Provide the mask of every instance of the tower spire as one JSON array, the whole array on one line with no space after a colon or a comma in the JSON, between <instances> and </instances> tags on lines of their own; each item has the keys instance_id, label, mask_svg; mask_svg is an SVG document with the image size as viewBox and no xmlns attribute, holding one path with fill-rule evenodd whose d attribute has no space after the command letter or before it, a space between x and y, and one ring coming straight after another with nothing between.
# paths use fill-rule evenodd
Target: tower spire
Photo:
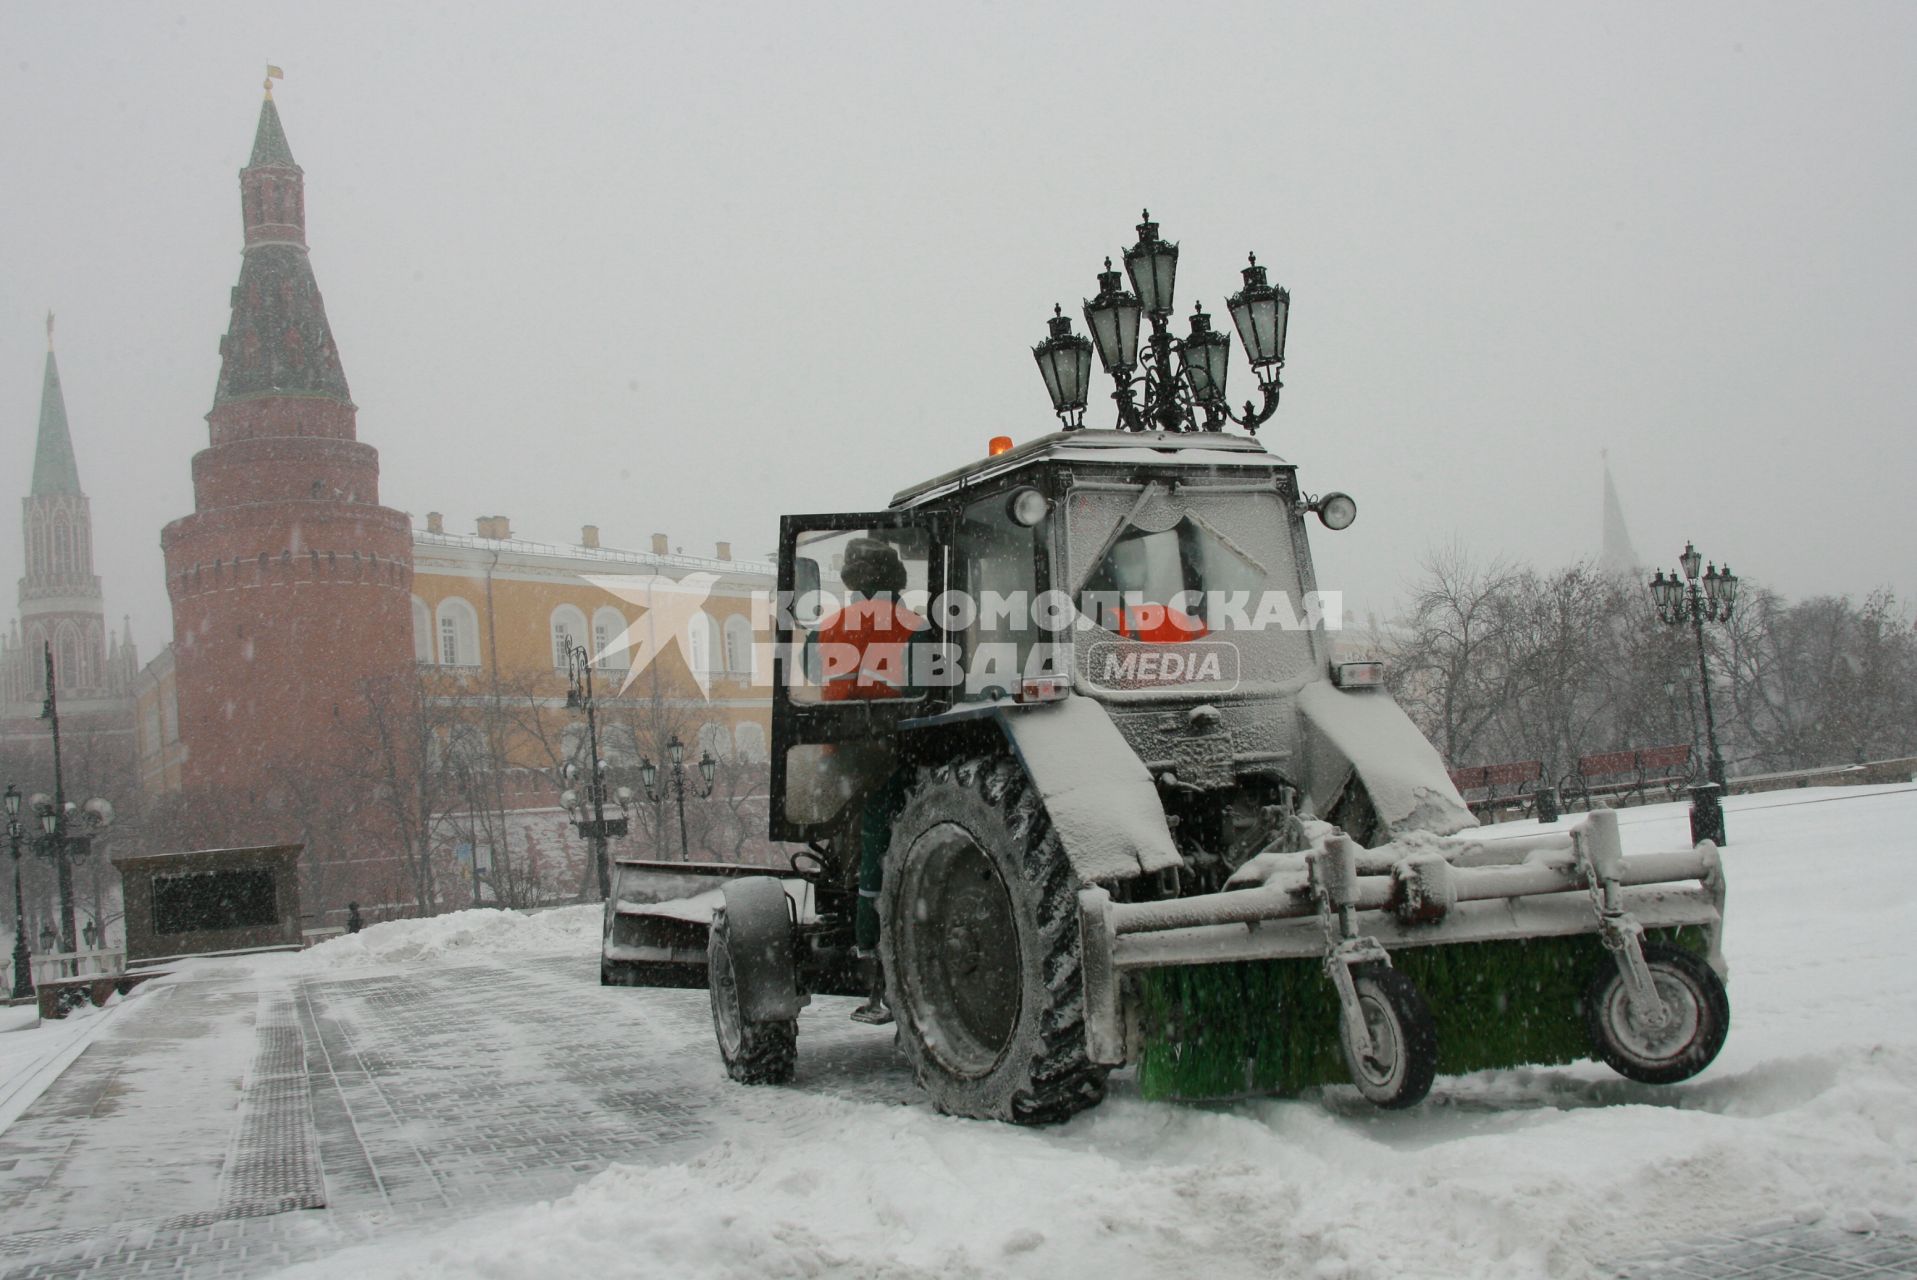
<instances>
[{"instance_id":1,"label":"tower spire","mask_svg":"<svg viewBox=\"0 0 1917 1280\"><path fill-rule=\"evenodd\" d=\"M231 324L221 344L222 363L214 401L215 415L230 402L272 397L296 397L331 402L343 412L351 409L350 394L308 256L304 220L303 172L294 160L271 92L261 104L250 159L240 175L244 232L243 260L239 280L232 293ZM319 433L351 437L350 417ZM216 444L223 426L217 415L213 423Z\"/></svg>"},{"instance_id":2,"label":"tower spire","mask_svg":"<svg viewBox=\"0 0 1917 1280\"><path fill-rule=\"evenodd\" d=\"M30 493L37 496L79 495L81 491L56 359L52 347L52 312L48 314L49 349L46 357L32 480Z\"/></svg>"},{"instance_id":3,"label":"tower spire","mask_svg":"<svg viewBox=\"0 0 1917 1280\"><path fill-rule=\"evenodd\" d=\"M1601 569L1608 573L1635 577L1641 566L1629 536L1616 488L1608 462L1608 450L1601 450L1603 477L1603 497Z\"/></svg>"}]
</instances>

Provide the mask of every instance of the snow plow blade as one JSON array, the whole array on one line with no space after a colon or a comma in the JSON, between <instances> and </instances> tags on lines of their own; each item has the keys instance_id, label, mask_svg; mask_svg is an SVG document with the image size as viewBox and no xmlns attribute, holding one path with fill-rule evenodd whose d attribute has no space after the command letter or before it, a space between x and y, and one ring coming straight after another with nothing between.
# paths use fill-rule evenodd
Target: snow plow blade
<instances>
[{"instance_id":1,"label":"snow plow blade","mask_svg":"<svg viewBox=\"0 0 1917 1280\"><path fill-rule=\"evenodd\" d=\"M675 862L620 859L612 867L612 896L602 947L602 980L609 985L703 988L707 985L707 949L712 912L722 904L722 886L728 879L775 874L774 869L730 863Z\"/></svg>"},{"instance_id":2,"label":"snow plow blade","mask_svg":"<svg viewBox=\"0 0 1917 1280\"><path fill-rule=\"evenodd\" d=\"M1593 1056L1582 1004L1594 978L1660 947L1693 952L1720 976L1724 875L1714 846L1626 857L1617 848L1615 814L1600 812L1572 831L1505 841L1415 836L1373 849L1358 849L1333 830L1305 852L1261 855L1241 869L1224 893L1158 902L1118 903L1096 886L1080 892L1088 1041L1095 1061L1138 1064L1141 1091L1151 1097L1200 1098L1288 1092L1347 1078L1338 1054L1339 996L1325 975L1340 934L1388 955L1390 964L1421 989L1437 1024L1439 1072L1453 1074L1492 1067L1557 1064ZM1349 877L1341 912L1326 894L1330 862L1342 854Z\"/></svg>"}]
</instances>

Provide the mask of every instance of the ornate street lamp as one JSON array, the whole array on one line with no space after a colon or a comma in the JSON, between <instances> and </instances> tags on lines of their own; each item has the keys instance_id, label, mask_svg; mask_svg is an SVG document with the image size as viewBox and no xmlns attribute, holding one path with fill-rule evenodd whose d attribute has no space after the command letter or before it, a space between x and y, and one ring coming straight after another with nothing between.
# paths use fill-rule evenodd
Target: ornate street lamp
<instances>
[{"instance_id":1,"label":"ornate street lamp","mask_svg":"<svg viewBox=\"0 0 1917 1280\"><path fill-rule=\"evenodd\" d=\"M671 774L666 790L676 796L683 861L690 861L685 810L686 787L683 744L675 732L667 745L667 753ZM664 798L657 786L659 775L657 767L647 758L642 758L641 779L649 800L657 806ZM710 797L714 789L717 762L708 751L702 753L697 765L703 781L702 799Z\"/></svg>"},{"instance_id":2,"label":"ornate street lamp","mask_svg":"<svg viewBox=\"0 0 1917 1280\"><path fill-rule=\"evenodd\" d=\"M1070 318L1062 315L1062 307L1055 305L1055 316L1049 323L1049 337L1032 350L1056 412L1067 429L1074 429L1082 425L1089 383L1092 342L1083 336L1072 333Z\"/></svg>"},{"instance_id":3,"label":"ornate street lamp","mask_svg":"<svg viewBox=\"0 0 1917 1280\"><path fill-rule=\"evenodd\" d=\"M1699 569L1704 560L1689 541L1679 559L1682 577L1675 570L1668 578L1660 568L1647 585L1658 617L1667 626L1691 625L1695 640L1705 716L1708 753L1708 782L1692 788L1691 826L1693 842L1708 839L1721 846L1727 842L1720 800L1727 779L1717 739L1703 624L1707 621L1728 622L1735 606L1739 581L1727 564L1721 571L1712 562L1700 578Z\"/></svg>"},{"instance_id":4,"label":"ornate street lamp","mask_svg":"<svg viewBox=\"0 0 1917 1280\"><path fill-rule=\"evenodd\" d=\"M629 820L623 814L630 791L622 787L614 797L619 803L623 816L608 819L604 806L609 794L606 785L607 762L600 757L596 721L596 702L593 689L591 655L585 646L566 644L568 674L567 709L585 710L589 769L583 799L572 786L561 792L560 800L577 832L591 843L600 899L607 900L611 892L608 838L628 834ZM561 772L568 783L577 783L582 771L575 762L568 761Z\"/></svg>"},{"instance_id":5,"label":"ornate street lamp","mask_svg":"<svg viewBox=\"0 0 1917 1280\"><path fill-rule=\"evenodd\" d=\"M31 957L25 927L20 863L22 857L24 832L19 820L22 798L16 786L10 783L4 794L4 807L8 840L13 863L13 884L16 913L14 927L12 1000L30 1000L35 993L31 975Z\"/></svg>"},{"instance_id":6,"label":"ornate street lamp","mask_svg":"<svg viewBox=\"0 0 1917 1280\"><path fill-rule=\"evenodd\" d=\"M1114 382L1120 430L1219 431L1230 420L1253 432L1275 412L1279 397L1289 305L1288 291L1270 285L1254 254L1243 273L1244 289L1228 298L1228 306L1264 397L1262 406L1246 400L1241 414L1231 412L1226 396L1230 336L1213 328L1201 305L1194 308L1187 337L1171 335L1179 246L1162 239L1147 210L1137 229L1138 241L1123 252L1124 276L1106 259L1097 294L1082 305L1091 340L1071 334L1070 323L1057 306L1047 340L1032 349L1056 411L1068 431L1082 426L1090 348ZM1140 322L1148 320L1151 329L1141 353Z\"/></svg>"},{"instance_id":7,"label":"ornate street lamp","mask_svg":"<svg viewBox=\"0 0 1917 1280\"><path fill-rule=\"evenodd\" d=\"M90 854L94 832L113 823L114 807L104 799L90 799L81 807L65 798L55 664L50 642L44 646L45 685L47 692L40 716L50 722L54 776L54 795L35 794L30 803L39 817L44 835L37 845L38 852L54 861L60 905L59 950L70 955L77 952L78 946L71 864L74 857Z\"/></svg>"}]
</instances>

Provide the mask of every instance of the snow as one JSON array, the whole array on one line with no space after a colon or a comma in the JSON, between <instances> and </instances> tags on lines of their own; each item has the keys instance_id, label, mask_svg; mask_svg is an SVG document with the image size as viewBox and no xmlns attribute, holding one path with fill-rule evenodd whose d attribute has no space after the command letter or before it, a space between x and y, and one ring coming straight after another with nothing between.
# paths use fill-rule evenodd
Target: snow
<instances>
[{"instance_id":1,"label":"snow","mask_svg":"<svg viewBox=\"0 0 1917 1280\"><path fill-rule=\"evenodd\" d=\"M306 972L400 966L424 962L469 960L498 954L537 953L599 948L604 910L597 904L549 909L529 914L494 908L471 909L418 920L405 920L369 925L357 933L340 935L298 954L297 964Z\"/></svg>"},{"instance_id":2,"label":"snow","mask_svg":"<svg viewBox=\"0 0 1917 1280\"><path fill-rule=\"evenodd\" d=\"M1149 772L1114 725L1105 706L1089 697L1071 696L1059 702L1013 711L1002 720L1018 757L1044 799L1080 879L1108 881L1177 865L1180 861Z\"/></svg>"},{"instance_id":3,"label":"snow","mask_svg":"<svg viewBox=\"0 0 1917 1280\"><path fill-rule=\"evenodd\" d=\"M1817 789L1730 798L1726 948L1733 968L1731 1037L1719 1061L1696 1080L1666 1089L1633 1084L1592 1063L1440 1078L1427 1102L1405 1113L1378 1113L1348 1088L1218 1106L1145 1103L1121 1073L1106 1104L1056 1129L1026 1130L805 1089L752 1090L755 1105L715 1120L717 1140L679 1163L615 1165L560 1199L383 1225L376 1238L283 1273L298 1278L660 1276L721 1280L809 1276L1138 1278L1182 1275L1348 1277L1580 1276L1660 1242L1787 1216L1862 1233L1917 1212L1917 885L1906 866L1917 816L1917 786ZM374 926L302 952L185 962L126 1000L167 1000L172 1011L201 965L255 973L263 1001L294 975L596 954L601 909L589 904L524 915L490 909ZM153 1105L231 1110L252 1049L253 994L202 1009L194 1072L125 1077ZM34 1027L29 1010L0 1011L0 1124L119 1014L112 1006ZM1627 854L1682 847L1688 835L1683 805L1661 805L1618 812ZM184 1158L161 1170L90 1169L103 1194L125 1177L186 1176ZM224 1128L206 1126L208 1186L185 1188L210 1204ZM1489 842L1556 830L1527 820L1474 833ZM494 1070L513 1079L534 1060L496 1046ZM852 1002L821 999L801 1017L839 1017ZM641 1013L648 992L622 992ZM140 1114L129 1096L116 1124Z\"/></svg>"},{"instance_id":4,"label":"snow","mask_svg":"<svg viewBox=\"0 0 1917 1280\"><path fill-rule=\"evenodd\" d=\"M1917 946L1911 927L1917 892L1904 866L1917 816L1917 787L1814 790L1734 798L1728 802L1733 1028L1721 1059L1697 1080L1667 1089L1633 1084L1594 1064L1440 1078L1429 1101L1407 1113L1377 1113L1348 1089L1213 1107L1143 1103L1120 1076L1107 1103L1060 1128L1032 1131L787 1089L778 1123L731 1118L721 1141L685 1163L613 1167L567 1196L348 1251L286 1273L295 1276L679 1276L690 1280L800 1276L1103 1276L1111 1280L1204 1272L1214 1276L1413 1277L1579 1275L1658 1242L1785 1216L1861 1232L1917 1208ZM368 929L360 944L386 955L445 955L458 918ZM1627 853L1681 847L1688 836L1681 804L1619 813ZM551 924L490 925L483 935L511 947L564 938L570 915ZM1528 821L1482 832L1489 839L1541 830Z\"/></svg>"},{"instance_id":5,"label":"snow","mask_svg":"<svg viewBox=\"0 0 1917 1280\"><path fill-rule=\"evenodd\" d=\"M102 1031L123 1000L116 994L98 1009L89 1004L71 1012L64 1019L41 1021L33 1003L0 1008L0 1131L4 1131Z\"/></svg>"},{"instance_id":6,"label":"snow","mask_svg":"<svg viewBox=\"0 0 1917 1280\"><path fill-rule=\"evenodd\" d=\"M1416 830L1446 835L1478 825L1462 802L1440 757L1392 699L1366 691L1344 691L1325 681L1314 681L1301 688L1297 703L1302 720L1327 740L1332 751L1312 751L1311 758L1348 760L1364 782L1378 816L1394 831ZM1342 769L1328 777L1320 767L1310 780L1314 800L1324 804L1332 799L1328 789L1343 782Z\"/></svg>"}]
</instances>

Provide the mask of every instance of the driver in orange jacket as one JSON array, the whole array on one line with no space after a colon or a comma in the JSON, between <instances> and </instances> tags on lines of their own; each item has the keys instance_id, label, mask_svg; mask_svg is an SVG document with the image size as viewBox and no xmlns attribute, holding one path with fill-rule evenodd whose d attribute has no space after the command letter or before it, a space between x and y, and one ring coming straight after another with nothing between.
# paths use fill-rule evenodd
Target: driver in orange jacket
<instances>
[{"instance_id":1,"label":"driver in orange jacket","mask_svg":"<svg viewBox=\"0 0 1917 1280\"><path fill-rule=\"evenodd\" d=\"M908 578L896 548L875 538L854 538L846 550L839 575L851 598L841 610L824 620L812 638L823 702L904 698L910 692L912 645L928 637L926 621L897 602ZM903 774L895 774L887 783L864 797L860 822L861 854L855 940L861 980L868 992L867 1002L853 1011L854 1019L879 1026L894 1019L885 1003L883 975L878 952L880 921L876 905L882 883L882 863L891 825L904 801Z\"/></svg>"}]
</instances>

